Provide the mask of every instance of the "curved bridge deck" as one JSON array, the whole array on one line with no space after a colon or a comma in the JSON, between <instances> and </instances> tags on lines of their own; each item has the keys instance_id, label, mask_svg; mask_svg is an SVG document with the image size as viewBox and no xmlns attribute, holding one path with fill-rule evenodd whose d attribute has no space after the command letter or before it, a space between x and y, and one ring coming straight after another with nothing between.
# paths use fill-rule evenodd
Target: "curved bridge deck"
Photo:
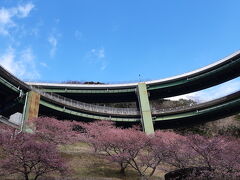
<instances>
[{"instance_id":1,"label":"curved bridge deck","mask_svg":"<svg viewBox=\"0 0 240 180\"><path fill-rule=\"evenodd\" d=\"M12 112L23 112L24 119L28 121L32 117L38 116L38 112L44 115L65 117L64 116L89 120L109 120L119 122L128 122L137 123L141 122L144 127L145 123L154 123L157 128L159 123L163 126L171 124L180 125L190 121L194 123L201 121L205 121L212 120L234 114L240 112L240 91L218 99L189 107L181 107L170 109L161 109L157 110L149 108L144 109L149 102L148 98L152 99L162 97L167 97L192 92L212 86L240 76L240 51L239 51L213 64L195 71L178 76L161 80L138 83L112 85L85 85L33 83L26 84L17 78L0 66L0 95L1 99L0 106L0 114L9 116ZM122 102L127 101L138 101L140 108L114 108L106 106L100 106L80 101L82 96L86 99L90 97L98 102L99 98L102 99L109 98L108 101L118 102L116 98ZM35 92L36 96L30 96L30 92ZM148 120L144 120L144 112Z\"/></svg>"},{"instance_id":2,"label":"curved bridge deck","mask_svg":"<svg viewBox=\"0 0 240 180\"><path fill-rule=\"evenodd\" d=\"M235 78L240 76L240 51L235 53L212 64L197 70L187 73L169 78L159 80L149 81L145 82L147 86L147 89L150 94L150 98L162 98L175 96L188 93L197 91L211 87ZM28 84L33 86L42 88L46 92L51 92L61 94L68 97L74 97L78 96L79 100L83 100L87 95L90 100L92 98L99 99L99 97L104 96L104 98L111 97L110 102L112 98L114 102L119 98L125 97L130 99L134 99L136 90L138 83L118 84L97 84L93 85L83 84L67 84L45 83L39 83L29 82Z\"/></svg>"}]
</instances>

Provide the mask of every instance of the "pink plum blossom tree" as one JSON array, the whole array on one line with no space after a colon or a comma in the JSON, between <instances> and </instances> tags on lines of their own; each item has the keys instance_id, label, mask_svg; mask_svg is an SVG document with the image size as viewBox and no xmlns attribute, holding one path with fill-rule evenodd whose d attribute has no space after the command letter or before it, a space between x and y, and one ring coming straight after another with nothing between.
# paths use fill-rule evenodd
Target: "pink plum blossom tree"
<instances>
[{"instance_id":1,"label":"pink plum blossom tree","mask_svg":"<svg viewBox=\"0 0 240 180\"><path fill-rule=\"evenodd\" d=\"M31 176L35 180L44 175L51 172L57 172L62 173L67 172L67 168L63 160L57 150L57 147L53 144L46 142L37 141L36 136L29 134L22 133L18 134L13 133L8 131L0 134L0 143L1 155L2 157L0 161L0 168L3 174L19 174L23 176L25 180L28 180Z\"/></svg>"}]
</instances>

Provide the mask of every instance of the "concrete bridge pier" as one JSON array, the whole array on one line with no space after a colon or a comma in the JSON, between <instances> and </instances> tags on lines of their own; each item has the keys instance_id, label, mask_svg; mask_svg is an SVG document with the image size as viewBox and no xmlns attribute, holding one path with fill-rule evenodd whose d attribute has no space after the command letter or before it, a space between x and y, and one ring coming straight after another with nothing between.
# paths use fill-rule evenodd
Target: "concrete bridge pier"
<instances>
[{"instance_id":1,"label":"concrete bridge pier","mask_svg":"<svg viewBox=\"0 0 240 180\"><path fill-rule=\"evenodd\" d=\"M35 121L34 119L38 117L39 108L40 98L40 94L37 93L33 91L31 91L26 94L26 96L25 103L23 111L23 116L22 129L23 131L32 133L34 132L36 128L35 125Z\"/></svg>"},{"instance_id":2,"label":"concrete bridge pier","mask_svg":"<svg viewBox=\"0 0 240 180\"><path fill-rule=\"evenodd\" d=\"M145 83L138 83L137 89L137 93L138 97L140 110L141 114L141 121L143 129L146 134L150 134L154 133L154 128L152 119L152 115L149 100L148 95L147 88Z\"/></svg>"}]
</instances>

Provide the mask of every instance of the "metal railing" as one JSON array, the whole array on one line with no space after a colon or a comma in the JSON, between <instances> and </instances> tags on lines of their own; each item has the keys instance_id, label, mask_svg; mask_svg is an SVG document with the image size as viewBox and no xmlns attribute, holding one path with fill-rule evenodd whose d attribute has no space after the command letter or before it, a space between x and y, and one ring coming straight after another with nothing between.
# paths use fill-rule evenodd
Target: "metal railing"
<instances>
[{"instance_id":1,"label":"metal railing","mask_svg":"<svg viewBox=\"0 0 240 180\"><path fill-rule=\"evenodd\" d=\"M54 93L47 93L40 89L35 87L31 86L32 90L36 91L37 92L42 96L68 106L77 108L83 110L91 112L101 113L105 114L116 115L139 115L140 113L138 109L136 108L115 108L106 106L102 106L86 103L78 101L68 98L62 96Z\"/></svg>"},{"instance_id":2,"label":"metal railing","mask_svg":"<svg viewBox=\"0 0 240 180\"><path fill-rule=\"evenodd\" d=\"M54 93L47 93L40 89L31 86L33 90L37 92L42 95L42 96L60 103L64 105L77 108L85 111L113 115L125 115L123 116L131 115L129 116L136 115L140 115L140 111L136 108L116 108L105 106L101 106L82 102L78 101L68 98L62 96ZM211 106L223 102L236 96L235 94L239 92L239 90L237 90L229 95L213 100L207 102L196 104L191 104L182 106L172 107L160 109L156 109L152 108L152 114L160 114L176 112L177 111L190 110L194 108L201 108Z\"/></svg>"},{"instance_id":3,"label":"metal railing","mask_svg":"<svg viewBox=\"0 0 240 180\"><path fill-rule=\"evenodd\" d=\"M222 103L228 100L230 100L236 97L240 97L240 89L238 90L237 90L228 95L215 99L205 102L201 103L185 105L181 106L165 108L161 109L152 109L152 114L158 115L157 114L171 113L179 111L183 111L195 109L201 109L207 107L214 106L220 103Z\"/></svg>"},{"instance_id":4,"label":"metal railing","mask_svg":"<svg viewBox=\"0 0 240 180\"><path fill-rule=\"evenodd\" d=\"M154 109L153 107L152 111L152 114L160 114L169 113L177 111L184 110L196 107L198 106L198 104L195 104L191 105L186 105L173 107L169 107L160 109Z\"/></svg>"}]
</instances>

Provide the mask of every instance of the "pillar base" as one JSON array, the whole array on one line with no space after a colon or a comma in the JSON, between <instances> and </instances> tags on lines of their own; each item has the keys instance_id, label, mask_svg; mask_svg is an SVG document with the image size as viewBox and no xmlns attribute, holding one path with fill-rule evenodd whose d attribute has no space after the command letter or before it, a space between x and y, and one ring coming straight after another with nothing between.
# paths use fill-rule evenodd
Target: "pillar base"
<instances>
[{"instance_id":1,"label":"pillar base","mask_svg":"<svg viewBox=\"0 0 240 180\"><path fill-rule=\"evenodd\" d=\"M23 127L23 131L27 132L32 133L34 132L36 128L35 125L35 118L39 117L38 116L39 108L40 98L40 94L37 93L33 91L31 91L26 94L25 105L23 115L23 122L24 120Z\"/></svg>"}]
</instances>

